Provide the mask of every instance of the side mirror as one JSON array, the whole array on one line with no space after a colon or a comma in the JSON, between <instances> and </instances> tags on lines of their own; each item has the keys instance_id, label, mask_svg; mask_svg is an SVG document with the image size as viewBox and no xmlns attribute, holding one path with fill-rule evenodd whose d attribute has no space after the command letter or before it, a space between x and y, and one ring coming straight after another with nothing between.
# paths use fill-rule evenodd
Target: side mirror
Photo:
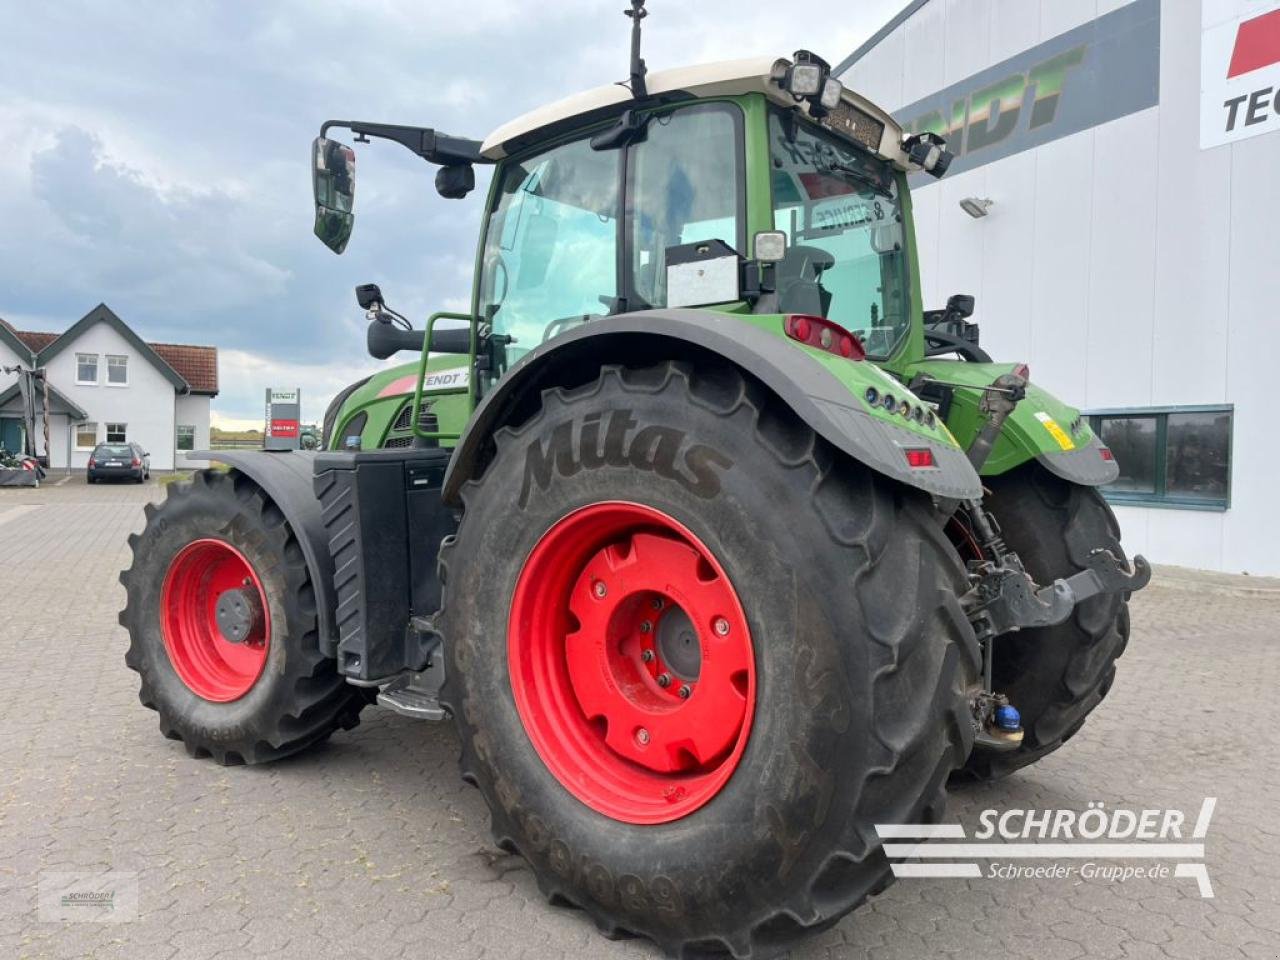
<instances>
[{"instance_id":1,"label":"side mirror","mask_svg":"<svg viewBox=\"0 0 1280 960\"><path fill-rule=\"evenodd\" d=\"M975 299L973 295L955 294L948 298L946 306L946 312L950 317L964 319L973 315L975 307Z\"/></svg>"},{"instance_id":2,"label":"side mirror","mask_svg":"<svg viewBox=\"0 0 1280 960\"><path fill-rule=\"evenodd\" d=\"M355 154L351 148L339 142L322 137L314 139L312 150L312 179L316 213L314 231L316 236L335 253L340 254L344 251L352 232L354 220L353 209L355 166Z\"/></svg>"}]
</instances>

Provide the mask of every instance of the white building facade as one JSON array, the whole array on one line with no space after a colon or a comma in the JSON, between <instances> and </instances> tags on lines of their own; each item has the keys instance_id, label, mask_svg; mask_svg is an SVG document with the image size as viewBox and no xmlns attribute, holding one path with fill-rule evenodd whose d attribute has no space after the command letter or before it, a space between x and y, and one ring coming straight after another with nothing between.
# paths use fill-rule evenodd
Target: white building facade
<instances>
[{"instance_id":1,"label":"white building facade","mask_svg":"<svg viewBox=\"0 0 1280 960\"><path fill-rule=\"evenodd\" d=\"M1089 413L1121 463L1122 477L1106 494L1117 511L1127 548L1158 563L1280 576L1280 513L1271 497L1280 464L1269 386L1280 350L1280 66L1280 0L917 0L835 69L845 84L887 109L909 130L942 132L957 158L943 180L912 179L925 308L941 307L952 293L975 294L983 347L997 359L1029 362L1033 380Z\"/></svg>"},{"instance_id":2,"label":"white building facade","mask_svg":"<svg viewBox=\"0 0 1280 960\"><path fill-rule=\"evenodd\" d=\"M18 365L44 369L49 386L49 437L46 451L41 416L36 419L36 447L53 468L85 469L90 453L99 442L137 442L150 456L151 470L186 469L208 465L187 455L191 451L209 448L210 399L217 394L217 356L215 347L145 342L105 305L99 305L62 334L19 331L0 321L0 367ZM14 373L0 378L0 444L17 450L22 436L21 403ZM43 403L43 390L37 390L37 406Z\"/></svg>"}]
</instances>

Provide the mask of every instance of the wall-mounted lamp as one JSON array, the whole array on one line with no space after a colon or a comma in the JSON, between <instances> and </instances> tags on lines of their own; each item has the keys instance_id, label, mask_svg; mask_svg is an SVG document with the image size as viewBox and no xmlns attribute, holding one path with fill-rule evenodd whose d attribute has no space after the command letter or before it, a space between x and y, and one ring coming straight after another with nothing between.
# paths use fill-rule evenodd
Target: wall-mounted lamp
<instances>
[{"instance_id":1,"label":"wall-mounted lamp","mask_svg":"<svg viewBox=\"0 0 1280 960\"><path fill-rule=\"evenodd\" d=\"M987 216L990 208L995 202L988 198L967 197L960 200L959 204L964 211L970 216L977 219Z\"/></svg>"}]
</instances>

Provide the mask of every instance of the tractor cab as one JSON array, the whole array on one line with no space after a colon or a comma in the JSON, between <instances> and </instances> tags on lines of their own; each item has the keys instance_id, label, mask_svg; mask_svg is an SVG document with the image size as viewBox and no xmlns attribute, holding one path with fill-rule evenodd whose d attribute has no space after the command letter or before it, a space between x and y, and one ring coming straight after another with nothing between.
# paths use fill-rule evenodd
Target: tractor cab
<instances>
[{"instance_id":1,"label":"tractor cab","mask_svg":"<svg viewBox=\"0 0 1280 960\"><path fill-rule=\"evenodd\" d=\"M587 91L513 120L480 142L387 125L331 122L324 127L348 126L362 136L390 136L450 172L489 162L495 165L482 235L472 314L486 339L495 336L501 349L490 369L492 376L559 334L601 317L665 308L699 307L740 314L792 314L825 318L857 338L858 348L879 361L903 353L921 306L913 301L914 255L906 174L916 169L943 174L951 156L933 139L907 138L887 114L841 86L820 57L802 50L789 59L754 59L664 71L646 75L642 100L618 84ZM353 226L354 159L351 149L324 136L315 145L316 233L332 249L341 253Z\"/></svg>"}]
</instances>

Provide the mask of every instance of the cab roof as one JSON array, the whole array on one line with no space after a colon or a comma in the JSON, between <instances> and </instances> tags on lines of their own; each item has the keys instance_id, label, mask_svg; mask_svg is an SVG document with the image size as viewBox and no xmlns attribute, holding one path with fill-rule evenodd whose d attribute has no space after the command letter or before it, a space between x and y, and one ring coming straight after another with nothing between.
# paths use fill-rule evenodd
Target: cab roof
<instances>
[{"instance_id":1,"label":"cab roof","mask_svg":"<svg viewBox=\"0 0 1280 960\"><path fill-rule=\"evenodd\" d=\"M762 93L776 104L808 114L808 104L798 102L770 78L778 58L759 57L675 68L648 73L644 79L650 99L678 99L683 95L698 98ZM535 109L498 127L483 142L479 152L487 159L495 161L561 131L615 115L634 100L627 86L615 83L578 93ZM885 112L864 98L846 89L841 97L844 102L883 125L883 133L876 153L903 171L911 168L901 146L902 128Z\"/></svg>"}]
</instances>

